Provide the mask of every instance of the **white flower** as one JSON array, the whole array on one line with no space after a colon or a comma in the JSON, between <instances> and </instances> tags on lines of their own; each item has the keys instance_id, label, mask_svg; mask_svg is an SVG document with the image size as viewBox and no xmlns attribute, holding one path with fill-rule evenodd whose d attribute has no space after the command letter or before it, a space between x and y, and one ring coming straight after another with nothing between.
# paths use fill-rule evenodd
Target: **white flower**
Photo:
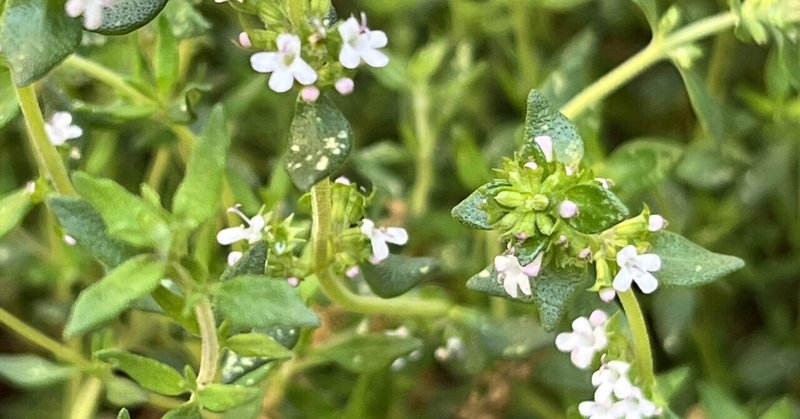
<instances>
[{"instance_id":1,"label":"white flower","mask_svg":"<svg viewBox=\"0 0 800 419\"><path fill-rule=\"evenodd\" d=\"M659 414L660 409L651 401L643 397L641 390L637 387L633 387L629 395L621 400L614 403L612 407L612 412L617 418L634 419L638 419L650 417Z\"/></svg>"},{"instance_id":2,"label":"white flower","mask_svg":"<svg viewBox=\"0 0 800 419\"><path fill-rule=\"evenodd\" d=\"M255 243L261 240L263 236L263 231L266 225L266 221L260 213L251 219L246 216L236 207L231 207L228 211L236 214L246 222L248 226L241 225L237 227L231 227L219 231L216 237L217 241L222 245L228 245L241 240L246 240L251 244Z\"/></svg>"},{"instance_id":3,"label":"white flower","mask_svg":"<svg viewBox=\"0 0 800 419\"><path fill-rule=\"evenodd\" d=\"M367 219L362 220L361 232L370 239L373 253L373 261L378 263L389 256L389 250L387 242L398 245L403 245L407 243L408 239L408 235L405 229L397 227L376 227L373 221Z\"/></svg>"},{"instance_id":4,"label":"white flower","mask_svg":"<svg viewBox=\"0 0 800 419\"><path fill-rule=\"evenodd\" d=\"M63 240L67 245L72 246L73 246L78 243L77 242L75 238L69 235L64 234L66 235L63 236Z\"/></svg>"},{"instance_id":5,"label":"white flower","mask_svg":"<svg viewBox=\"0 0 800 419\"><path fill-rule=\"evenodd\" d=\"M295 277L289 277L287 278L287 282L291 287L296 288L298 285L299 287L300 282L299 278Z\"/></svg>"},{"instance_id":6,"label":"white flower","mask_svg":"<svg viewBox=\"0 0 800 419\"><path fill-rule=\"evenodd\" d=\"M616 419L617 417L613 412L613 407L611 399L604 400L586 401L580 403L578 407L579 413L584 417L591 419Z\"/></svg>"},{"instance_id":7,"label":"white flower","mask_svg":"<svg viewBox=\"0 0 800 419\"><path fill-rule=\"evenodd\" d=\"M346 77L342 77L335 82L334 86L336 91L343 95L348 95L352 93L354 89L354 81L350 78Z\"/></svg>"},{"instance_id":8,"label":"white flower","mask_svg":"<svg viewBox=\"0 0 800 419\"><path fill-rule=\"evenodd\" d=\"M638 255L636 247L632 245L628 245L618 252L616 258L620 270L615 277L613 281L613 285L614 289L620 292L628 291L634 281L645 294L651 293L657 289L658 285L658 281L650 272L654 272L659 270L661 266L661 260L659 256L654 254L644 254Z\"/></svg>"},{"instance_id":9,"label":"white flower","mask_svg":"<svg viewBox=\"0 0 800 419\"><path fill-rule=\"evenodd\" d=\"M99 28L102 24L102 14L104 8L112 6L114 1L112 0L68 0L65 5L65 12L71 17L77 17L83 14L83 18L84 27L89 30L94 30Z\"/></svg>"},{"instance_id":10,"label":"white flower","mask_svg":"<svg viewBox=\"0 0 800 419\"><path fill-rule=\"evenodd\" d=\"M552 138L547 135L545 135L534 137L534 141L540 148L545 157L546 161L549 162L553 161L553 145Z\"/></svg>"},{"instance_id":11,"label":"white flower","mask_svg":"<svg viewBox=\"0 0 800 419\"><path fill-rule=\"evenodd\" d=\"M608 340L605 329L608 318L607 314L601 310L594 310L588 319L584 317L579 317L572 322L573 332L567 332L559 334L556 338L555 343L558 349L563 352L571 352L571 360L574 365L581 369L585 369L590 366L596 353L606 347Z\"/></svg>"},{"instance_id":12,"label":"white flower","mask_svg":"<svg viewBox=\"0 0 800 419\"><path fill-rule=\"evenodd\" d=\"M666 220L660 215L655 214L649 216L648 221L648 230L651 232L655 232L659 231L664 228L667 224Z\"/></svg>"},{"instance_id":13,"label":"white flower","mask_svg":"<svg viewBox=\"0 0 800 419\"><path fill-rule=\"evenodd\" d=\"M447 339L445 346L440 346L435 350L434 355L437 360L441 362L448 360L451 356L462 357L464 348L463 341L460 337L452 336Z\"/></svg>"},{"instance_id":14,"label":"white flower","mask_svg":"<svg viewBox=\"0 0 800 419\"><path fill-rule=\"evenodd\" d=\"M532 295L531 284L529 278L538 276L542 262L543 252L540 252L533 261L523 267L515 255L497 255L494 260L494 265L497 272L497 278L502 284L506 292L513 298L518 298L518 288L526 295Z\"/></svg>"},{"instance_id":15,"label":"white flower","mask_svg":"<svg viewBox=\"0 0 800 419\"><path fill-rule=\"evenodd\" d=\"M383 67L387 65L389 60L387 56L377 49L386 47L388 40L386 35L383 31L377 30L370 30L366 24L366 15L362 13L362 20L361 24L352 16L339 25L338 30L343 42L341 50L339 54L339 60L344 67L350 69L354 69L359 65L362 60L372 67Z\"/></svg>"},{"instance_id":16,"label":"white flower","mask_svg":"<svg viewBox=\"0 0 800 419\"><path fill-rule=\"evenodd\" d=\"M600 368L591 376L591 382L597 389L595 393L595 400L601 400L610 399L612 394L619 399L623 399L631 395L635 387L628 378L627 374L630 369L630 365L626 361L614 361L604 362Z\"/></svg>"},{"instance_id":17,"label":"white flower","mask_svg":"<svg viewBox=\"0 0 800 419\"><path fill-rule=\"evenodd\" d=\"M66 141L80 137L84 131L77 125L72 125L72 115L67 112L56 112L45 125L45 130L51 143L56 146L63 145Z\"/></svg>"},{"instance_id":18,"label":"white flower","mask_svg":"<svg viewBox=\"0 0 800 419\"><path fill-rule=\"evenodd\" d=\"M559 214L562 218L567 218L565 219L571 218L578 214L578 208L577 204L569 200L565 200L560 203L558 210Z\"/></svg>"},{"instance_id":19,"label":"white flower","mask_svg":"<svg viewBox=\"0 0 800 419\"><path fill-rule=\"evenodd\" d=\"M231 266L235 265L242 257L243 253L239 251L233 251L228 254L227 261L228 265Z\"/></svg>"},{"instance_id":20,"label":"white flower","mask_svg":"<svg viewBox=\"0 0 800 419\"><path fill-rule=\"evenodd\" d=\"M252 68L256 71L262 73L272 73L268 83L270 88L274 91L280 93L290 90L295 79L302 85L311 85L317 80L317 73L301 56L301 42L298 36L286 33L278 35L276 42L278 51L274 52L261 52L253 54L250 59Z\"/></svg>"},{"instance_id":21,"label":"white flower","mask_svg":"<svg viewBox=\"0 0 800 419\"><path fill-rule=\"evenodd\" d=\"M601 289L598 293L600 299L604 302L609 303L615 299L616 295L616 291L612 288L603 288L605 289Z\"/></svg>"}]
</instances>

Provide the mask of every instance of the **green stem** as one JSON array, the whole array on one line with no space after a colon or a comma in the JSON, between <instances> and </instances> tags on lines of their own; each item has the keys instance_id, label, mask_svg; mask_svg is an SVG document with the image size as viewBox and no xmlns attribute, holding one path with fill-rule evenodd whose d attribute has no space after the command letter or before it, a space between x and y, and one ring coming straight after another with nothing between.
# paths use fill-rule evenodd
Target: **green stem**
<instances>
[{"instance_id":1,"label":"green stem","mask_svg":"<svg viewBox=\"0 0 800 419\"><path fill-rule=\"evenodd\" d=\"M90 419L94 417L93 414L97 406L98 399L103 387L103 383L98 377L90 376L82 383L80 391L72 406L69 418L72 419Z\"/></svg>"},{"instance_id":2,"label":"green stem","mask_svg":"<svg viewBox=\"0 0 800 419\"><path fill-rule=\"evenodd\" d=\"M45 125L41 110L39 106L35 91L32 85L21 87L15 87L17 98L24 117L28 133L29 142L39 168L52 183L56 191L62 195L74 195L75 191L70 181L67 171L59 154L49 139L45 129Z\"/></svg>"},{"instance_id":3,"label":"green stem","mask_svg":"<svg viewBox=\"0 0 800 419\"><path fill-rule=\"evenodd\" d=\"M716 33L732 28L736 22L736 16L730 12L725 12L702 19L670 34L662 39L656 38L645 48L624 62L583 90L561 108L561 113L571 119L575 118L594 105L600 102L623 85L662 59L668 57L670 53L676 49Z\"/></svg>"},{"instance_id":4,"label":"green stem","mask_svg":"<svg viewBox=\"0 0 800 419\"><path fill-rule=\"evenodd\" d=\"M136 102L157 107L159 106L157 101L141 92L125 81L123 76L99 64L74 54L64 60L63 65L79 70L115 89L119 93Z\"/></svg>"},{"instance_id":5,"label":"green stem","mask_svg":"<svg viewBox=\"0 0 800 419\"><path fill-rule=\"evenodd\" d=\"M530 41L533 37L530 30L531 26L530 16L528 12L528 8L531 2L526 0L512 0L511 3L513 28L515 40L517 56L517 60L519 64L520 77L523 84L521 91L526 92L531 88L535 86L538 73L536 65L536 61L532 53L533 51Z\"/></svg>"},{"instance_id":6,"label":"green stem","mask_svg":"<svg viewBox=\"0 0 800 419\"><path fill-rule=\"evenodd\" d=\"M4 309L0 308L0 324L4 325L10 330L17 334L26 340L50 352L58 359L83 368L88 368L92 366L90 362L71 349L36 330Z\"/></svg>"},{"instance_id":7,"label":"green stem","mask_svg":"<svg viewBox=\"0 0 800 419\"><path fill-rule=\"evenodd\" d=\"M157 150L146 177L146 183L153 188L157 190L160 190L160 185L165 175L170 163L170 151L167 147L162 147Z\"/></svg>"},{"instance_id":8,"label":"green stem","mask_svg":"<svg viewBox=\"0 0 800 419\"><path fill-rule=\"evenodd\" d=\"M203 297L195 306L195 312L201 336L201 360L196 382L199 387L203 387L213 382L215 378L217 368L219 352L219 344L214 316L210 302L207 297Z\"/></svg>"},{"instance_id":9,"label":"green stem","mask_svg":"<svg viewBox=\"0 0 800 419\"><path fill-rule=\"evenodd\" d=\"M402 298L388 299L356 295L330 275L329 266L330 262L328 246L331 222L330 216L331 208L330 184L328 179L324 179L312 188L312 245L314 270L321 287L330 300L348 310L366 314L382 314L390 316L402 316L436 318L447 315L450 310L454 308L451 304L440 301L426 301L415 299Z\"/></svg>"},{"instance_id":10,"label":"green stem","mask_svg":"<svg viewBox=\"0 0 800 419\"><path fill-rule=\"evenodd\" d=\"M633 348L640 375L647 386L655 386L655 378L652 353L649 336L643 314L632 289L624 292L618 292L633 338Z\"/></svg>"},{"instance_id":11,"label":"green stem","mask_svg":"<svg viewBox=\"0 0 800 419\"><path fill-rule=\"evenodd\" d=\"M412 91L414 123L417 140L417 151L415 171L415 182L411 193L410 206L410 215L419 216L427 212L429 194L432 187L435 173L434 156L437 140L430 121L430 104L427 85L423 83Z\"/></svg>"}]
</instances>

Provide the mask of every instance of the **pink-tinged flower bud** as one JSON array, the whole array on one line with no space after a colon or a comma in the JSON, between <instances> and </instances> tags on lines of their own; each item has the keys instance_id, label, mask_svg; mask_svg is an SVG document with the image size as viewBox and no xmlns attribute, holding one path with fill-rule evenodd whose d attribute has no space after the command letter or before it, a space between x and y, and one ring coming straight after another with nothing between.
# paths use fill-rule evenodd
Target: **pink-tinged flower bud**
<instances>
[{"instance_id":1,"label":"pink-tinged flower bud","mask_svg":"<svg viewBox=\"0 0 800 419\"><path fill-rule=\"evenodd\" d=\"M307 86L302 88L300 94L302 100L307 103L312 103L316 101L320 96L320 92L318 88L314 86Z\"/></svg>"},{"instance_id":2,"label":"pink-tinged flower bud","mask_svg":"<svg viewBox=\"0 0 800 419\"><path fill-rule=\"evenodd\" d=\"M615 298L616 297L616 293L614 289L612 288L607 288L600 290L598 294L600 299L605 302L608 303L612 302Z\"/></svg>"},{"instance_id":3,"label":"pink-tinged flower bud","mask_svg":"<svg viewBox=\"0 0 800 419\"><path fill-rule=\"evenodd\" d=\"M538 167L538 165L533 161L529 161L522 166L524 167L532 170L536 170Z\"/></svg>"},{"instance_id":4,"label":"pink-tinged flower bud","mask_svg":"<svg viewBox=\"0 0 800 419\"><path fill-rule=\"evenodd\" d=\"M573 176L576 172L577 174L577 167L570 165L566 166L565 167L565 172L567 176Z\"/></svg>"},{"instance_id":5,"label":"pink-tinged flower bud","mask_svg":"<svg viewBox=\"0 0 800 419\"><path fill-rule=\"evenodd\" d=\"M528 234L524 232L520 232L515 235L516 238L523 241L527 239L528 238Z\"/></svg>"},{"instance_id":6,"label":"pink-tinged flower bud","mask_svg":"<svg viewBox=\"0 0 800 419\"><path fill-rule=\"evenodd\" d=\"M354 81L350 78L344 77L339 79L335 82L334 86L337 92L338 92L342 95L348 95L352 93L354 89Z\"/></svg>"},{"instance_id":7,"label":"pink-tinged flower bud","mask_svg":"<svg viewBox=\"0 0 800 419\"><path fill-rule=\"evenodd\" d=\"M72 246L73 246L78 243L77 242L75 238L69 235L64 235L63 238L64 241L67 245Z\"/></svg>"},{"instance_id":8,"label":"pink-tinged flower bud","mask_svg":"<svg viewBox=\"0 0 800 419\"><path fill-rule=\"evenodd\" d=\"M287 283L292 287L296 287L298 286L300 282L299 278L295 277L290 277L288 278L287 279Z\"/></svg>"},{"instance_id":9,"label":"pink-tinged flower bud","mask_svg":"<svg viewBox=\"0 0 800 419\"><path fill-rule=\"evenodd\" d=\"M648 221L648 230L652 232L657 232L666 227L667 223L665 219L659 215L655 214L649 216Z\"/></svg>"},{"instance_id":10,"label":"pink-tinged flower bud","mask_svg":"<svg viewBox=\"0 0 800 419\"><path fill-rule=\"evenodd\" d=\"M588 247L586 247L579 252L578 257L581 259L587 259L591 258L592 254L591 249Z\"/></svg>"},{"instance_id":11,"label":"pink-tinged flower bud","mask_svg":"<svg viewBox=\"0 0 800 419\"><path fill-rule=\"evenodd\" d=\"M566 245L568 241L568 239L564 234L560 235L556 243L558 245Z\"/></svg>"},{"instance_id":12,"label":"pink-tinged flower bud","mask_svg":"<svg viewBox=\"0 0 800 419\"><path fill-rule=\"evenodd\" d=\"M547 162L551 162L553 159L553 145L552 138L547 135L542 135L534 138L534 142L539 146L544 155Z\"/></svg>"},{"instance_id":13,"label":"pink-tinged flower bud","mask_svg":"<svg viewBox=\"0 0 800 419\"><path fill-rule=\"evenodd\" d=\"M36 182L34 181L28 181L26 185L26 192L30 193L28 194L32 194L35 192L36 188Z\"/></svg>"},{"instance_id":14,"label":"pink-tinged flower bud","mask_svg":"<svg viewBox=\"0 0 800 419\"><path fill-rule=\"evenodd\" d=\"M238 37L239 44L244 48L250 48L253 46L252 45L251 41L247 32L241 32Z\"/></svg>"},{"instance_id":15,"label":"pink-tinged flower bud","mask_svg":"<svg viewBox=\"0 0 800 419\"><path fill-rule=\"evenodd\" d=\"M243 255L243 253L238 251L233 251L228 254L227 261L228 265L231 266L235 265L241 258Z\"/></svg>"},{"instance_id":16,"label":"pink-tinged flower bud","mask_svg":"<svg viewBox=\"0 0 800 419\"><path fill-rule=\"evenodd\" d=\"M350 185L351 183L351 182L347 177L341 176L335 179L335 183L343 185Z\"/></svg>"},{"instance_id":17,"label":"pink-tinged flower bud","mask_svg":"<svg viewBox=\"0 0 800 419\"><path fill-rule=\"evenodd\" d=\"M560 203L558 211L561 217L566 219L574 217L578 212L578 206L573 202L569 200L565 200Z\"/></svg>"},{"instance_id":18,"label":"pink-tinged flower bud","mask_svg":"<svg viewBox=\"0 0 800 419\"><path fill-rule=\"evenodd\" d=\"M349 278L353 278L357 277L360 273L360 269L359 267L354 265L355 266L349 267L345 273L345 275Z\"/></svg>"}]
</instances>

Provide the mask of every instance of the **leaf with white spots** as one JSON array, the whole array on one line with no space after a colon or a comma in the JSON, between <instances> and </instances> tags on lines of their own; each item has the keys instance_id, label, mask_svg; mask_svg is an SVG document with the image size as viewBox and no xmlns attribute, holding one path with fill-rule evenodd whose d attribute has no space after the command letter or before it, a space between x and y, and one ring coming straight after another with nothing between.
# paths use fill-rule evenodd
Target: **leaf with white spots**
<instances>
[{"instance_id":1,"label":"leaf with white spots","mask_svg":"<svg viewBox=\"0 0 800 419\"><path fill-rule=\"evenodd\" d=\"M577 131L576 126L550 104L539 91L532 90L528 97L528 106L525 120L523 145L521 151L523 157L536 156L536 160L541 160L540 151L534 140L537 136L549 136L552 140L555 159L567 165L576 165L582 160L584 149L583 142Z\"/></svg>"},{"instance_id":2,"label":"leaf with white spots","mask_svg":"<svg viewBox=\"0 0 800 419\"><path fill-rule=\"evenodd\" d=\"M354 135L350 124L344 116L330 100L324 97L315 103L306 103L299 99L295 111L295 115L290 127L290 136L288 144L288 150L285 158L287 172L295 185L302 190L309 190L313 185L337 171L347 158L351 150Z\"/></svg>"},{"instance_id":3,"label":"leaf with white spots","mask_svg":"<svg viewBox=\"0 0 800 419\"><path fill-rule=\"evenodd\" d=\"M391 255L376 266L366 261L360 267L361 273L372 291L377 295L383 298L392 298L403 294L411 289L419 283L428 275L438 269L438 262L432 258L414 258L396 255Z\"/></svg>"},{"instance_id":4,"label":"leaf with white spots","mask_svg":"<svg viewBox=\"0 0 800 419\"><path fill-rule=\"evenodd\" d=\"M458 221L476 229L487 230L492 229L494 223L499 219L503 212L498 205L493 203L493 196L497 193L497 189L501 187L508 186L506 182L495 180L480 187L451 210L451 215Z\"/></svg>"},{"instance_id":5,"label":"leaf with white spots","mask_svg":"<svg viewBox=\"0 0 800 419\"><path fill-rule=\"evenodd\" d=\"M100 27L92 31L106 35L121 35L129 33L143 26L155 18L163 10L166 5L168 0L116 0L112 7L107 7L103 9L102 23Z\"/></svg>"},{"instance_id":6,"label":"leaf with white spots","mask_svg":"<svg viewBox=\"0 0 800 419\"><path fill-rule=\"evenodd\" d=\"M422 341L416 338L410 337L391 336L383 334L371 334L367 335L353 335L336 339L333 343L319 349L314 355L336 362L346 370L357 373L378 371L389 366L393 361L422 347Z\"/></svg>"},{"instance_id":7,"label":"leaf with white spots","mask_svg":"<svg viewBox=\"0 0 800 419\"><path fill-rule=\"evenodd\" d=\"M698 286L707 284L744 267L744 261L737 257L713 253L675 233L663 231L652 236L651 247L647 252L657 254L661 259L661 269L654 273L660 284L667 286Z\"/></svg>"}]
</instances>

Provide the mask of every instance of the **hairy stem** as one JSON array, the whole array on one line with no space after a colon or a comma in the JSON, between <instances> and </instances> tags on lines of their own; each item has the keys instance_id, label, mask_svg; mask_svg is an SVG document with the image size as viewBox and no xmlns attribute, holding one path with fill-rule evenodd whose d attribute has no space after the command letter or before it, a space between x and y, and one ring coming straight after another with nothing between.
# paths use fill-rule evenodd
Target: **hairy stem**
<instances>
[{"instance_id":1,"label":"hairy stem","mask_svg":"<svg viewBox=\"0 0 800 419\"><path fill-rule=\"evenodd\" d=\"M627 291L617 293L620 299L633 337L633 348L640 375L647 386L655 386L655 378L651 346L648 332L643 314L632 289Z\"/></svg>"},{"instance_id":2,"label":"hairy stem","mask_svg":"<svg viewBox=\"0 0 800 419\"><path fill-rule=\"evenodd\" d=\"M386 299L356 295L331 276L329 269L330 262L328 245L331 221L330 217L331 207L330 184L326 178L312 188L312 245L314 269L321 287L330 300L348 310L366 314L382 314L390 316L424 317L433 318L445 315L454 307L450 304L440 301L428 301L404 298Z\"/></svg>"},{"instance_id":3,"label":"hairy stem","mask_svg":"<svg viewBox=\"0 0 800 419\"><path fill-rule=\"evenodd\" d=\"M657 62L669 56L671 52L678 48L725 30L732 28L736 22L736 16L730 12L724 12L719 14L702 19L670 34L662 39L656 38L645 48L584 89L561 108L561 113L571 119L579 116L588 109L598 103Z\"/></svg>"},{"instance_id":4,"label":"hairy stem","mask_svg":"<svg viewBox=\"0 0 800 419\"><path fill-rule=\"evenodd\" d=\"M0 307L0 323L24 339L50 352L58 359L82 368L87 368L91 367L91 363L80 355L68 347L54 340L35 329L5 310Z\"/></svg>"},{"instance_id":5,"label":"hairy stem","mask_svg":"<svg viewBox=\"0 0 800 419\"><path fill-rule=\"evenodd\" d=\"M196 383L200 388L213 382L215 378L217 369L219 350L219 344L214 316L210 302L207 297L203 297L195 306L195 311L201 335L201 361Z\"/></svg>"},{"instance_id":6,"label":"hairy stem","mask_svg":"<svg viewBox=\"0 0 800 419\"><path fill-rule=\"evenodd\" d=\"M32 85L21 87L15 87L17 97L27 128L30 147L33 152L40 171L52 182L56 192L62 195L74 195L75 191L69 179L67 170L56 149L50 141L46 132L44 120L37 99L35 91Z\"/></svg>"}]
</instances>

